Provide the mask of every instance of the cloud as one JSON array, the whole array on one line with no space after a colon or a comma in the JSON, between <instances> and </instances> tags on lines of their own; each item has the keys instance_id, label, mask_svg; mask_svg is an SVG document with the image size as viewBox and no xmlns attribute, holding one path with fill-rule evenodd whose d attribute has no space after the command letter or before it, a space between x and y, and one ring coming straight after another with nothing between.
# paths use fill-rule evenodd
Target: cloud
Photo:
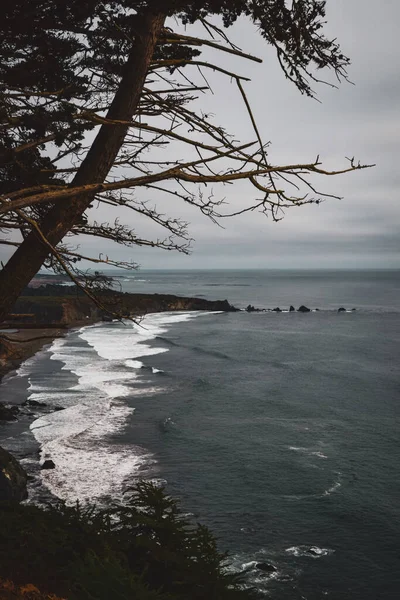
<instances>
[{"instance_id":1,"label":"cloud","mask_svg":"<svg viewBox=\"0 0 400 600\"><path fill-rule=\"evenodd\" d=\"M263 57L265 63L258 65L228 56L221 59L225 67L234 68L252 78L246 89L264 140L271 141L269 156L274 164L313 160L318 153L330 169L346 165L346 156L354 156L362 161L376 164L376 168L335 178L317 177L313 180L320 189L345 197L343 201L331 200L321 205L288 210L283 222L275 224L255 213L222 222L225 229L218 228L195 210L168 198L158 198L157 205L164 211L191 221L190 232L196 240L193 254L189 257L154 250L117 248L105 243L100 250L120 258L137 260L143 267L182 268L279 266L285 268L293 266L306 268L322 266L395 267L399 265L400 170L397 163L400 147L400 114L398 107L400 94L398 32L400 17L400 3L396 0L329 0L327 4L327 31L331 37L337 37L345 51L353 59L349 74L355 85L343 83L338 90L322 85L318 86L318 95L321 103L302 96L283 76L272 48L267 46L250 23L242 19L231 30L232 39L247 51ZM254 135L235 85L217 75L209 74L215 95L201 97L201 109L215 114L215 121L224 125L241 139L252 139ZM240 207L248 196L248 187L239 184L215 189L216 194L227 197L233 207ZM154 235L154 230L147 221L127 216L140 235ZM99 244L96 240L82 240L81 250L98 250ZM168 148L162 151L164 156L174 160L174 153ZM152 200L152 193L142 191L137 196ZM113 219L114 215L105 209L102 216ZM0 247L0 257L5 257L6 251ZM211 50L207 50L205 56L211 56Z\"/></svg>"}]
</instances>

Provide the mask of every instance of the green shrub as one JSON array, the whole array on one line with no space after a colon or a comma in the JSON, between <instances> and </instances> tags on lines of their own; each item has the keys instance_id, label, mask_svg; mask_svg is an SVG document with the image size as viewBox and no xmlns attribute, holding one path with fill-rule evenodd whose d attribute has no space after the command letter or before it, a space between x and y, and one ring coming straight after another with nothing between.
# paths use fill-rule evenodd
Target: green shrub
<instances>
[{"instance_id":1,"label":"green shrub","mask_svg":"<svg viewBox=\"0 0 400 600\"><path fill-rule=\"evenodd\" d=\"M242 590L239 578L225 571L227 556L218 551L215 539L209 530L201 525L193 525L184 518L177 502L166 495L164 490L149 483L142 482L135 487L126 506L117 506L102 510L87 506L69 507L63 504L45 509L29 505L5 505L0 508L0 577L10 579L19 584L29 581L46 591L58 594L72 600L247 600L255 597L254 592Z\"/></svg>"}]
</instances>

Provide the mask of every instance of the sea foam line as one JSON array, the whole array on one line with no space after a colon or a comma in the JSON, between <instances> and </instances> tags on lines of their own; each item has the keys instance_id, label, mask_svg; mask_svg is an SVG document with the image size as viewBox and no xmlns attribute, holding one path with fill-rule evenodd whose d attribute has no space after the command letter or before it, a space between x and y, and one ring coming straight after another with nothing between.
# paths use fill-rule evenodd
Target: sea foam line
<instances>
[{"instance_id":1,"label":"sea foam line","mask_svg":"<svg viewBox=\"0 0 400 600\"><path fill-rule=\"evenodd\" d=\"M205 313L201 312L183 313L160 313L149 315L138 325L129 322L125 325L118 323L97 324L85 327L53 342L51 359L63 363L62 371L68 371L76 375L78 382L62 393L56 393L56 404L66 410L45 415L32 423L31 430L41 447L41 460L49 458L55 462L55 469L41 471L42 482L55 495L70 503L80 500L101 501L122 498L126 484L145 467L155 462L150 452L131 444L119 444L109 438L123 430L135 409L126 403L127 397L151 395L163 391L161 387L152 385L145 387L136 385L145 383L140 377L140 370L144 363L136 359L165 352L169 348L151 347L149 342L167 331L172 324L187 321ZM54 404L54 391L57 387L57 371L51 381L38 385L30 381L30 399L39 399L50 405Z\"/></svg>"}]
</instances>

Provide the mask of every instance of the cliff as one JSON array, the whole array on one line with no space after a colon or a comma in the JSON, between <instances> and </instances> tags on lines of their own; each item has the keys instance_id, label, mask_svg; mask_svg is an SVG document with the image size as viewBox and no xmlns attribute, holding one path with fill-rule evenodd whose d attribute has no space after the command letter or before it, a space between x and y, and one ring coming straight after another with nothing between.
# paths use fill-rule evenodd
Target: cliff
<instances>
[{"instance_id":1,"label":"cliff","mask_svg":"<svg viewBox=\"0 0 400 600\"><path fill-rule=\"evenodd\" d=\"M104 292L98 296L101 303L110 313L97 307L85 296L77 295L75 290L61 286L50 285L32 290L19 298L13 309L14 319L18 319L18 315L28 316L32 314L32 324L63 325L70 326L82 321L102 319L113 314L121 314L125 316L138 316L153 312L198 310L231 312L237 310L226 300L212 301L200 298L193 298L159 294L135 294L115 292Z\"/></svg>"},{"instance_id":2,"label":"cliff","mask_svg":"<svg viewBox=\"0 0 400 600\"><path fill-rule=\"evenodd\" d=\"M57 285L47 285L39 288L27 288L22 296L17 301L9 320L0 326L4 328L9 327L18 331L0 335L0 380L8 372L18 367L21 362L34 354L45 345L50 343L54 338L64 336L68 327L81 326L103 320L111 320L115 314L129 317L138 317L149 313L169 311L215 311L232 312L238 310L226 300L211 301L200 298L192 298L158 294L133 294L117 292L104 292L97 297L108 310L101 310L88 298L81 293L77 293L76 288Z\"/></svg>"}]
</instances>

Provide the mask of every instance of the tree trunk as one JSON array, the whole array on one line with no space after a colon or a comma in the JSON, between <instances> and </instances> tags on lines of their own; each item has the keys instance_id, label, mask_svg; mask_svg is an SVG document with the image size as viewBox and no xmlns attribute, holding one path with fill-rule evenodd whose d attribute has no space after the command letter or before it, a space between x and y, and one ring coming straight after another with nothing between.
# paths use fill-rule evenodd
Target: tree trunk
<instances>
[{"instance_id":1,"label":"tree trunk","mask_svg":"<svg viewBox=\"0 0 400 600\"><path fill-rule=\"evenodd\" d=\"M165 20L165 14L145 14L140 25L140 31L135 34L135 41L126 64L124 73L107 115L108 119L130 121L136 112L146 77L152 58L157 40ZM39 270L49 254L49 248L38 236L36 232L32 231L0 272L0 322L4 320L20 294ZM125 125L103 125L97 135L71 185L75 186L103 182L111 169L129 128ZM53 246L59 244L88 207L93 199L93 194L73 197L64 203L58 203L48 212L40 226L44 235Z\"/></svg>"}]
</instances>

